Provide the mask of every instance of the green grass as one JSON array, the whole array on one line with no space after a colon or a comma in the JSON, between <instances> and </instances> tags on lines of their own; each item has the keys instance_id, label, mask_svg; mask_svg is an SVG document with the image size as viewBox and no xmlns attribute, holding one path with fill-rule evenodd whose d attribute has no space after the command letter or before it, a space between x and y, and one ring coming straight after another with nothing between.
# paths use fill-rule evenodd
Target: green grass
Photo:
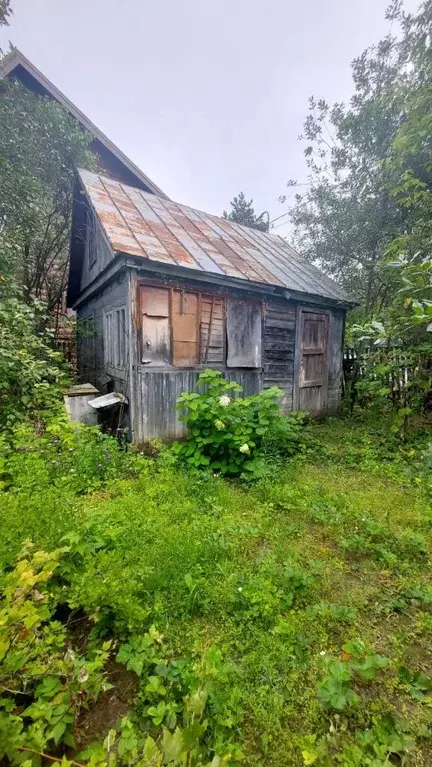
<instances>
[{"instance_id":1,"label":"green grass","mask_svg":"<svg viewBox=\"0 0 432 767\"><path fill-rule=\"evenodd\" d=\"M304 456L281 465L276 475L249 487L212 476L192 477L174 468L168 454L155 461L141 460L138 478L117 480L87 495L45 493L5 494L0 539L0 556L5 566L18 551L20 540L31 536L38 546L53 547L64 533L74 527L102 545L85 557L73 577L68 600L94 617L100 632L126 638L130 632L142 633L154 623L175 653L187 656L193 646L216 646L234 669L233 683L239 691L241 715L234 737L244 746L245 764L294 767L309 763L363 767L372 753L365 745L358 762L347 751L363 733L391 714L399 733L407 731L417 742L407 746L407 764L425 766L432 763L430 720L431 696L417 701L397 675L400 666L432 675L432 640L431 515L424 495L409 477L415 446L400 448L385 436L384 427L336 419L309 427L311 448ZM343 647L349 640L358 640L390 660L387 668L370 681L355 678L352 683L360 702L339 712L325 709L317 695L327 656L344 660Z\"/></svg>"}]
</instances>

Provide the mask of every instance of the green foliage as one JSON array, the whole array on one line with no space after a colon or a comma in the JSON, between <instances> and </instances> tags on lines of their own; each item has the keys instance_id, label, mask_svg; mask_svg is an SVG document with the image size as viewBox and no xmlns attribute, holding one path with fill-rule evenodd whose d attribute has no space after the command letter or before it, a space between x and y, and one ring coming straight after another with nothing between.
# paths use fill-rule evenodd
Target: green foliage
<instances>
[{"instance_id":1,"label":"green foliage","mask_svg":"<svg viewBox=\"0 0 432 767\"><path fill-rule=\"evenodd\" d=\"M383 420L352 418L305 425L306 448L278 465L277 472L253 484L229 482L209 472L186 473L174 460L168 448L146 456L115 450L115 442L93 430L54 423L38 436L21 426L3 452L5 487L0 495L3 524L0 531L0 587L12 573L13 559L23 540L31 534L39 548L67 547L48 582L50 615L47 620L54 664L73 650L78 664L96 661L105 641L111 641L107 682L115 686L93 706L91 688L82 701L90 707L75 720L75 734L80 753L73 753L64 741L32 742L28 747L56 758L96 767L167 764L291 767L301 764L370 766L367 761L411 757L426 764L430 745L429 636L431 628L430 574L427 565L430 548L430 516L418 465L428 434L401 445ZM48 690L40 689L34 723L26 717L23 726L13 718L23 718L20 707L34 702L5 692L14 709L5 713L8 739L15 742L13 764L29 759L37 767L39 755L17 750L31 725L54 729ZM56 712L70 733L75 710ZM22 679L9 675L7 689L22 690ZM342 543L356 535L362 537L352 549Z\"/></svg>"},{"instance_id":2,"label":"green foliage","mask_svg":"<svg viewBox=\"0 0 432 767\"><path fill-rule=\"evenodd\" d=\"M308 259L318 262L362 303L357 315L369 318L380 313L394 302L397 291L394 279L385 269L391 248L392 258L398 254L417 254L417 263L430 254L430 191L431 187L430 140L431 132L430 99L431 80L430 47L427 34L431 19L431 3L427 0L414 14L404 13L402 3L395 3L388 13L389 33L383 40L367 49L352 62L352 72L354 92L348 104L329 105L324 99L310 99L309 112L304 124L305 157L309 172L308 191L297 195L291 214L297 245Z\"/></svg>"},{"instance_id":3,"label":"green foliage","mask_svg":"<svg viewBox=\"0 0 432 767\"><path fill-rule=\"evenodd\" d=\"M2 127L0 138L0 218L2 225L0 232L0 274L12 277L22 286L25 301L38 297L46 302L49 315L58 304L66 288L74 176L77 167L91 167L93 160L89 148L91 137L55 100L34 94L15 80L2 79L0 86L0 123Z\"/></svg>"},{"instance_id":4,"label":"green foliage","mask_svg":"<svg viewBox=\"0 0 432 767\"><path fill-rule=\"evenodd\" d=\"M45 306L40 302L36 302L31 306L26 305L19 298L12 295L5 297L0 287L0 430L9 430L18 422L25 418L36 421L47 416L46 411L52 410L59 402L61 389L66 383L66 374L60 353L54 351L52 344L52 335L43 328Z\"/></svg>"},{"instance_id":5,"label":"green foliage","mask_svg":"<svg viewBox=\"0 0 432 767\"><path fill-rule=\"evenodd\" d=\"M163 636L152 626L144 636L133 635L127 644L120 646L116 660L140 676L141 682L136 714L141 719L149 719L154 728L151 734L157 739L159 727L163 726L163 752L168 742L175 750L172 756L174 763L183 764L182 755L187 753L189 765L201 765L213 757L223 763L235 764L242 756L241 748L232 740L241 718L241 710L239 706L240 690L233 684L235 676L234 669L222 661L221 653L214 647L209 647L202 652L195 651L191 659L173 658L172 653L165 643Z\"/></svg>"},{"instance_id":6,"label":"green foliage","mask_svg":"<svg viewBox=\"0 0 432 767\"><path fill-rule=\"evenodd\" d=\"M42 551L32 552L31 546L27 545L14 570L4 577L0 613L1 638L0 643L0 758L6 757L13 763L21 762L20 753L24 747L41 751L63 744L74 747L74 732L80 711L98 697L102 691L108 689L104 668L110 647L110 641L86 656L75 652L68 641L66 629L55 617L55 610L58 604L54 582L55 574L68 551L66 547L49 553Z\"/></svg>"},{"instance_id":7,"label":"green foliage","mask_svg":"<svg viewBox=\"0 0 432 767\"><path fill-rule=\"evenodd\" d=\"M324 767L332 767L336 764L342 767L387 767L391 764L405 764L405 758L410 756L414 749L415 744L413 738L406 734L403 723L388 715L384 717L374 717L372 726L366 729L356 729L348 744L344 743L345 733L334 730L318 740L313 736L304 739L305 747L302 752L304 765L310 765L315 764Z\"/></svg>"},{"instance_id":8,"label":"green foliage","mask_svg":"<svg viewBox=\"0 0 432 767\"><path fill-rule=\"evenodd\" d=\"M9 440L0 442L0 476L3 488L11 492L33 492L55 487L62 491L69 491L75 494L84 493L99 489L108 481L118 476L130 466L138 461L123 450L116 439L100 431L99 427L90 427L70 422L65 414L61 414L49 421L42 433L37 434L31 425L23 424L15 428Z\"/></svg>"},{"instance_id":9,"label":"green foliage","mask_svg":"<svg viewBox=\"0 0 432 767\"><path fill-rule=\"evenodd\" d=\"M13 11L12 10L10 4L10 0L0 0L0 26L4 25L9 26L9 18Z\"/></svg>"},{"instance_id":10,"label":"green foliage","mask_svg":"<svg viewBox=\"0 0 432 767\"><path fill-rule=\"evenodd\" d=\"M432 2L425 0L414 14L404 13L402 2L395 2L386 15L391 25L388 36L362 53L352 64L354 93L348 105L338 104L331 106L324 100L311 98L309 112L304 125L305 155L309 173L307 192L297 195L290 213L299 250L339 281L361 305L354 310L347 336L349 346L354 346L360 358L351 371L351 404L392 408L394 431L405 440L411 415L431 410L432 366L432 288L431 275L432 217L431 108L432 69L428 33L432 18Z\"/></svg>"},{"instance_id":11,"label":"green foliage","mask_svg":"<svg viewBox=\"0 0 432 767\"><path fill-rule=\"evenodd\" d=\"M184 460L194 469L207 468L214 472L251 479L259 477L264 469L259 451L273 453L277 452L287 455L294 453L301 443L301 416L286 420L280 416L277 401L283 392L275 387L261 391L258 395L246 397L232 397L233 392L238 393L243 389L238 383L227 381L219 371L205 370L198 378L199 393L184 393L179 397L177 407L188 412L180 417L188 426L189 434L186 443L176 443L173 449L176 455Z\"/></svg>"},{"instance_id":12,"label":"green foliage","mask_svg":"<svg viewBox=\"0 0 432 767\"><path fill-rule=\"evenodd\" d=\"M373 680L378 672L388 666L388 659L375 653L367 648L361 641L350 641L343 646L343 660L338 660L331 657L323 656L323 663L326 673L318 686L318 695L324 707L339 711L359 703L359 695L351 688L351 683L356 676L368 681Z\"/></svg>"},{"instance_id":13,"label":"green foliage","mask_svg":"<svg viewBox=\"0 0 432 767\"><path fill-rule=\"evenodd\" d=\"M258 217L255 213L253 206L253 199L247 200L243 192L240 192L238 197L234 197L233 201L230 204L232 209L229 214L224 209L223 214L224 218L235 222L239 224L263 231L268 232L269 228L269 217L267 212L262 213Z\"/></svg>"},{"instance_id":14,"label":"green foliage","mask_svg":"<svg viewBox=\"0 0 432 767\"><path fill-rule=\"evenodd\" d=\"M70 530L73 523L77 497L101 489L116 478L136 476L144 460L142 456L124 451L116 439L104 434L96 427L88 427L71 423L64 413L49 420L41 432L28 424L21 424L9 433L8 438L0 437L0 508L8 521L0 538L0 566L17 556L24 538L29 537L39 546L51 548L56 545L60 537Z\"/></svg>"}]
</instances>

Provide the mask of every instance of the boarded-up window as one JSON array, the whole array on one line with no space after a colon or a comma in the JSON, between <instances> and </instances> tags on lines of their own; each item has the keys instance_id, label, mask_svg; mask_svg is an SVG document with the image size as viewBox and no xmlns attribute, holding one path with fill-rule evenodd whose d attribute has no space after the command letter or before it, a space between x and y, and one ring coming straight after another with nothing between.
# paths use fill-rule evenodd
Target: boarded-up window
<instances>
[{"instance_id":1,"label":"boarded-up window","mask_svg":"<svg viewBox=\"0 0 432 767\"><path fill-rule=\"evenodd\" d=\"M225 300L219 297L188 290L143 285L140 290L140 304L142 319L142 363L150 366L171 364L177 366L191 367L200 364L224 364L226 351L225 334Z\"/></svg>"},{"instance_id":2,"label":"boarded-up window","mask_svg":"<svg viewBox=\"0 0 432 767\"><path fill-rule=\"evenodd\" d=\"M142 320L142 363L148 365L165 365L170 364L170 312L169 305L170 294L169 289L147 286L141 290L140 297Z\"/></svg>"},{"instance_id":3,"label":"boarded-up window","mask_svg":"<svg viewBox=\"0 0 432 767\"><path fill-rule=\"evenodd\" d=\"M262 317L261 312L261 304L249 301L230 299L227 302L227 341L228 345L227 356L227 366L235 368L243 367L248 368L261 368Z\"/></svg>"},{"instance_id":4,"label":"boarded-up window","mask_svg":"<svg viewBox=\"0 0 432 767\"><path fill-rule=\"evenodd\" d=\"M142 364L149 365L192 367L198 365L227 365L231 367L257 368L261 366L261 303L239 300L226 300L219 296L190 290L146 285L140 287L140 307L142 319Z\"/></svg>"}]
</instances>

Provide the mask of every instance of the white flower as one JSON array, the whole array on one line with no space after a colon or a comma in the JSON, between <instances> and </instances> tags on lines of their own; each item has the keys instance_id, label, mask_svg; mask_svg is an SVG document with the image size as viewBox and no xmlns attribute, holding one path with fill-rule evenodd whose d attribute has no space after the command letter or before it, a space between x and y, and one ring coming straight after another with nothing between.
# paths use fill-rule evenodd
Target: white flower
<instances>
[{"instance_id":1,"label":"white flower","mask_svg":"<svg viewBox=\"0 0 432 767\"><path fill-rule=\"evenodd\" d=\"M227 395L222 395L219 399L219 404L223 407L227 407L230 403L231 400L229 396Z\"/></svg>"},{"instance_id":2,"label":"white flower","mask_svg":"<svg viewBox=\"0 0 432 767\"><path fill-rule=\"evenodd\" d=\"M224 430L225 428L225 424L220 420L216 420L215 422L215 426L217 430Z\"/></svg>"},{"instance_id":3,"label":"white flower","mask_svg":"<svg viewBox=\"0 0 432 767\"><path fill-rule=\"evenodd\" d=\"M320 656L322 656L326 655L326 651L325 650L321 650L323 651L320 651Z\"/></svg>"},{"instance_id":4,"label":"white flower","mask_svg":"<svg viewBox=\"0 0 432 767\"><path fill-rule=\"evenodd\" d=\"M238 589L239 592L243 592L241 591L243 590L241 586L239 586Z\"/></svg>"},{"instance_id":5,"label":"white flower","mask_svg":"<svg viewBox=\"0 0 432 767\"><path fill-rule=\"evenodd\" d=\"M85 666L83 666L78 675L78 680L80 683L84 683L88 680L89 676L89 673Z\"/></svg>"},{"instance_id":6,"label":"white flower","mask_svg":"<svg viewBox=\"0 0 432 767\"><path fill-rule=\"evenodd\" d=\"M240 452L245 454L249 454L250 450L249 445L246 443L245 443L241 445L239 449Z\"/></svg>"}]
</instances>

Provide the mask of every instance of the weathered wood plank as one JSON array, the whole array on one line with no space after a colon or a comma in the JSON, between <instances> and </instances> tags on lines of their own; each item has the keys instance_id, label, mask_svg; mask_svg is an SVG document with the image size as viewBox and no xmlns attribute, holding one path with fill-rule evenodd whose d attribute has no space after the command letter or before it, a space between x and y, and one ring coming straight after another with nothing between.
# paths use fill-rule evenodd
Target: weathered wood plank
<instances>
[{"instance_id":1,"label":"weathered wood plank","mask_svg":"<svg viewBox=\"0 0 432 767\"><path fill-rule=\"evenodd\" d=\"M283 390L284 394L281 407L285 413L292 409L293 376L295 337L295 305L285 302L269 302L266 307L266 312L263 338L264 352L263 379L265 387L277 386Z\"/></svg>"},{"instance_id":2,"label":"weathered wood plank","mask_svg":"<svg viewBox=\"0 0 432 767\"><path fill-rule=\"evenodd\" d=\"M174 370L153 370L139 367L137 377L138 383L137 387L135 415L133 427L133 439L137 444L154 437L173 439L184 436L186 432L186 427L179 419L180 412L175 408L177 399L183 391L196 391L197 379L200 371ZM228 380L234 380L244 386L244 395L257 394L261 387L261 372L257 370L225 370L224 374Z\"/></svg>"}]
</instances>

